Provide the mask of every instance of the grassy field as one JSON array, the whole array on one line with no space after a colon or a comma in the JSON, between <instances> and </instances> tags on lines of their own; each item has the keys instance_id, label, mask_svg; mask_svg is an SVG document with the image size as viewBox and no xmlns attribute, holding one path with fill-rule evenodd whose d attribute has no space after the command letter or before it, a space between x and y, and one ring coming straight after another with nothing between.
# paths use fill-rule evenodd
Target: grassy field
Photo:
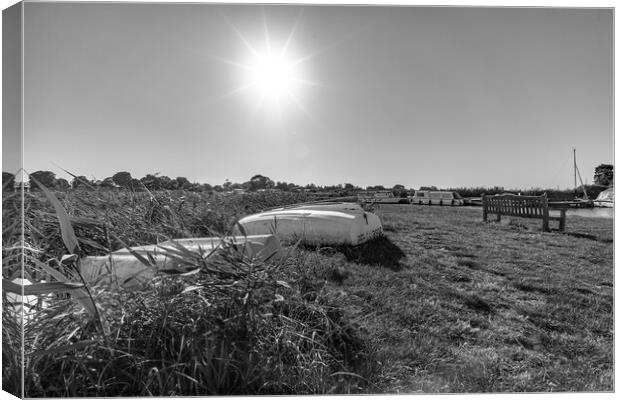
<instances>
[{"instance_id":1,"label":"grassy field","mask_svg":"<svg viewBox=\"0 0 620 400\"><path fill-rule=\"evenodd\" d=\"M462 207L435 207L385 204L375 210L383 222L386 236L354 248L321 248L287 247L290 257L278 265L261 265L225 253L217 260L219 272L180 277L160 277L140 291L112 291L104 287L89 288L100 312L95 318L70 300L57 300L52 307L39 311L25 329L26 396L94 396L260 394L613 391L613 220L568 216L566 233L542 233L540 220L505 220L501 223L482 223L481 209ZM102 254L123 246L145 244L171 237L208 236L226 231L237 217L277 205L305 200L297 197L249 196L206 196L182 192L133 193L104 192L55 193L70 218L84 255ZM34 271L67 253L53 207L39 192L26 197L26 268ZM20 342L10 315L3 309L3 389L17 392L19 355L10 345ZM14 199L3 197L3 277L15 276L18 258L11 248L18 230L11 221L16 211Z\"/></svg>"},{"instance_id":2,"label":"grassy field","mask_svg":"<svg viewBox=\"0 0 620 400\"><path fill-rule=\"evenodd\" d=\"M336 256L348 276L338 287L343 298L343 306L374 344L377 358L376 383L381 392L481 392L608 391L613 389L613 224L611 219L567 217L567 233L541 233L540 220L514 220L507 223L482 223L480 208L384 206L377 210L386 231L386 243L381 244L383 265L364 261L364 257Z\"/></svg>"}]
</instances>

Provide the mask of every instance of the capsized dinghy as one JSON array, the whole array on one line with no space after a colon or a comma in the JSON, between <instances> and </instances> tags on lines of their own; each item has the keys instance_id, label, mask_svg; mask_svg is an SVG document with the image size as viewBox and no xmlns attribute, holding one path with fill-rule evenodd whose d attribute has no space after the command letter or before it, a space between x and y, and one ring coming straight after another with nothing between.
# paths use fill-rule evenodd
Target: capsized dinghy
<instances>
[{"instance_id":1,"label":"capsized dinghy","mask_svg":"<svg viewBox=\"0 0 620 400\"><path fill-rule=\"evenodd\" d=\"M595 207L608 207L610 208L614 207L614 191L613 187L611 187L601 192L598 196L593 202Z\"/></svg>"},{"instance_id":2,"label":"capsized dinghy","mask_svg":"<svg viewBox=\"0 0 620 400\"><path fill-rule=\"evenodd\" d=\"M158 244L132 247L130 251L125 248L111 253L105 256L89 256L81 259L81 273L85 280L92 283L104 279L122 286L129 287L152 279L159 270L175 269L179 263L173 256L178 253L179 245L188 250L200 254L206 260L218 246L235 246L244 256L262 261L270 260L275 261L281 259L283 252L279 241L274 235L254 235L252 236L235 236L222 239L209 237L203 238L176 239ZM156 268L144 265L132 252L136 253L145 258L152 258L155 262Z\"/></svg>"},{"instance_id":3,"label":"capsized dinghy","mask_svg":"<svg viewBox=\"0 0 620 400\"><path fill-rule=\"evenodd\" d=\"M294 242L300 239L304 244L317 245L357 245L383 234L383 229L379 217L372 213L364 211L359 204L338 202L334 203L327 202L292 206L280 208L244 217L239 222L247 235L254 235L272 233L282 240L288 242Z\"/></svg>"}]
</instances>

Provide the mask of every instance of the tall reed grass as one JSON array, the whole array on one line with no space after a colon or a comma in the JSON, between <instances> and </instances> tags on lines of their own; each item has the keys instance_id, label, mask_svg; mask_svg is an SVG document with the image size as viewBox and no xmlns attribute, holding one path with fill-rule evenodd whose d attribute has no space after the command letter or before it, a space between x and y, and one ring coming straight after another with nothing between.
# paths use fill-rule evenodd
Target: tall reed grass
<instances>
[{"instance_id":1,"label":"tall reed grass","mask_svg":"<svg viewBox=\"0 0 620 400\"><path fill-rule=\"evenodd\" d=\"M142 287L126 289L84 282L79 272L80 256L105 254L120 247L152 243L171 238L225 234L240 215L270 207L303 201L297 196L275 198L265 194L250 196L198 196L194 193L164 192L145 193L94 191L26 193L23 206L18 195L6 194L3 199L3 283L24 272L24 277L45 286L37 294L48 306L32 308L30 318L23 320L9 307L3 307L3 390L21 396L21 368L24 373L23 388L25 397L148 396L254 394L315 394L360 392L367 381L358 374L360 357L371 356L365 343L357 338L355 329L324 292L307 297L308 282L320 283L320 277L309 275L308 259L298 256L302 250L290 246L290 257L275 263L250 259L233 247L227 247L187 274L160 275ZM188 264L195 263L199 256L184 252ZM3 299L6 303L8 293L3 285Z\"/></svg>"}]
</instances>

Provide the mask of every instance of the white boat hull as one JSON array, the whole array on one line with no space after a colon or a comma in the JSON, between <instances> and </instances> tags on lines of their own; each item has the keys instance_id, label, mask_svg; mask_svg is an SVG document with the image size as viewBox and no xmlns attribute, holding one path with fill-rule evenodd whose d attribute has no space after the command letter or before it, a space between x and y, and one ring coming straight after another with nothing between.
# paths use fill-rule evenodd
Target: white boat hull
<instances>
[{"instance_id":1,"label":"white boat hull","mask_svg":"<svg viewBox=\"0 0 620 400\"><path fill-rule=\"evenodd\" d=\"M613 201L594 201L593 203L595 207L600 207L613 208L614 206L614 205Z\"/></svg>"},{"instance_id":2,"label":"white boat hull","mask_svg":"<svg viewBox=\"0 0 620 400\"><path fill-rule=\"evenodd\" d=\"M282 240L290 243L300 240L305 244L316 245L357 245L383 234L383 230L379 217L372 213L366 212L356 203L326 203L324 204L313 204L282 208L248 216L240 220L239 223L248 235L274 234Z\"/></svg>"},{"instance_id":3,"label":"white boat hull","mask_svg":"<svg viewBox=\"0 0 620 400\"><path fill-rule=\"evenodd\" d=\"M613 208L614 206L614 191L613 187L605 190L598 195L597 199L594 200L593 203L595 207L604 207Z\"/></svg>"},{"instance_id":4,"label":"white boat hull","mask_svg":"<svg viewBox=\"0 0 620 400\"><path fill-rule=\"evenodd\" d=\"M152 279L160 270L175 269L179 262L168 254L174 255L175 246L171 242L181 245L186 249L201 255L206 260L218 246L229 246L234 244L244 256L262 261L273 260L279 260L284 254L279 240L274 235L257 235L245 237L226 237L223 244L221 238L201 238L177 239L154 245L131 247L132 251L146 258L152 258L155 262L155 267L148 266L143 263L127 249L121 249L104 256L89 256L81 259L81 273L87 282L95 283L103 280L126 287L134 286Z\"/></svg>"},{"instance_id":5,"label":"white boat hull","mask_svg":"<svg viewBox=\"0 0 620 400\"><path fill-rule=\"evenodd\" d=\"M14 315L18 323L28 323L34 318L38 309L46 308L49 304L48 300L44 296L28 295L23 296L20 294L14 293L10 291L6 291L5 296L6 303L2 304L8 311ZM30 285L33 283L28 279L15 278L11 282L23 286Z\"/></svg>"}]
</instances>

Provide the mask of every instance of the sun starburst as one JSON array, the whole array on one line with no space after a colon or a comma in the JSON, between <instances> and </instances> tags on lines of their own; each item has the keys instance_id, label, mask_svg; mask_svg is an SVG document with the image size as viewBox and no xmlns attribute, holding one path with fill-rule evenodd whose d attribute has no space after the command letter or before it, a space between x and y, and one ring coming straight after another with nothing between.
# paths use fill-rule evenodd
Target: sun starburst
<instances>
[{"instance_id":1,"label":"sun starburst","mask_svg":"<svg viewBox=\"0 0 620 400\"><path fill-rule=\"evenodd\" d=\"M262 98L273 100L278 100L285 96L291 96L295 89L295 85L298 83L294 60L288 59L285 54L275 54L268 50L258 54L250 65L248 78L250 82L250 86L254 88Z\"/></svg>"},{"instance_id":2,"label":"sun starburst","mask_svg":"<svg viewBox=\"0 0 620 400\"><path fill-rule=\"evenodd\" d=\"M239 79L240 85L232 90L229 94L246 94L248 98L255 101L254 113L261 111L268 115L275 115L282 116L284 112L292 106L305 113L309 114L301 99L306 88L317 84L308 79L304 63L309 59L308 54L303 54L295 51L294 37L301 15L296 20L289 34L281 41L271 36L266 19L263 13L263 37L259 37L252 41L247 38L229 21L228 22L246 49L246 55L242 61L229 62L237 67L240 72Z\"/></svg>"}]
</instances>

